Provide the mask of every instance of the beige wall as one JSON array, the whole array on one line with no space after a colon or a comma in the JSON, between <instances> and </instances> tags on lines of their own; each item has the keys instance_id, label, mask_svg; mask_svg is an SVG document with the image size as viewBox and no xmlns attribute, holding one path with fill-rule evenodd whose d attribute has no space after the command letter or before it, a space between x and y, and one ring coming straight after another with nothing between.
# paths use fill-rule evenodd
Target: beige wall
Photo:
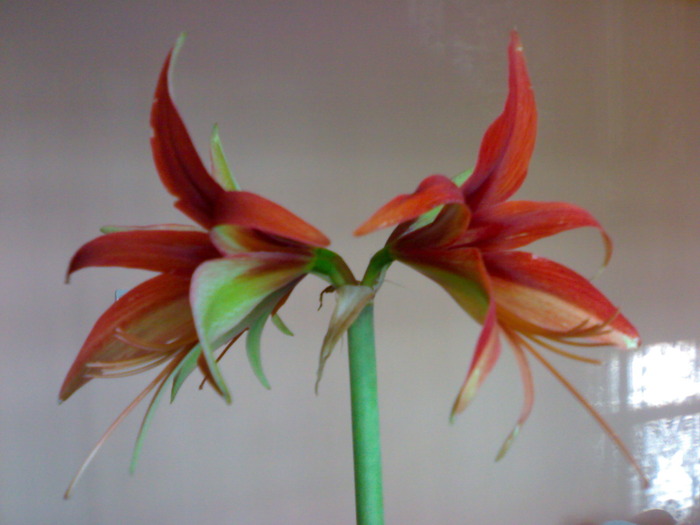
<instances>
[{"instance_id":1,"label":"beige wall","mask_svg":"<svg viewBox=\"0 0 700 525\"><path fill-rule=\"evenodd\" d=\"M103 430L148 380L95 381L62 406L55 405L58 387L92 323L112 299L113 290L136 285L146 274L120 270L84 270L65 287L62 274L73 251L106 224L185 223L158 182L150 157L148 113L156 77L165 54L182 29L190 33L176 72L176 98L197 145L204 150L211 125L216 121L240 183L280 203L322 228L358 273L385 239L384 233L355 241L350 232L381 204L431 173L455 174L473 165L482 133L504 104L508 32L516 26L524 43L540 112L538 144L521 198L570 201L592 210L617 243L611 265L596 282L638 327L646 344L638 358L623 359L604 349L602 368L561 362L561 369L607 415L656 483L643 493L635 476L594 423L546 372L535 367L537 398L534 413L506 459L494 465L493 457L518 414L521 392L512 356L507 352L471 408L449 426L448 409L465 372L479 330L436 286L406 269L394 267L376 305L388 524L481 523L581 525L666 503L688 516L700 496L697 339L699 310L700 3L679 1L581 2L473 2L414 0L393 2L70 2L48 1L4 2L0 8L0 282L0 522L10 524L180 523L303 524L352 523L353 499L345 347L330 359L318 398L312 394L317 354L331 308L315 311L321 281L305 280L285 309L285 319L297 335L290 339L268 329L263 354L272 392L259 387L240 349L224 361L236 402L230 408L191 382L173 406L163 406L148 437L139 469L132 478L126 471L140 413L132 416L104 447L69 503L59 499L70 477ZM575 232L541 244L541 251L591 276L603 255L594 232Z\"/></svg>"}]
</instances>

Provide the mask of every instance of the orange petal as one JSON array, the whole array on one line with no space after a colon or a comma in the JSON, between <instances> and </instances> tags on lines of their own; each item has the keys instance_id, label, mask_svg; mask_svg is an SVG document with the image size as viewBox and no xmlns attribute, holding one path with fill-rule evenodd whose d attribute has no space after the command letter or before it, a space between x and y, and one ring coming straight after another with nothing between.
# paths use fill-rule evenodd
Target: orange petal
<instances>
[{"instance_id":1,"label":"orange petal","mask_svg":"<svg viewBox=\"0 0 700 525\"><path fill-rule=\"evenodd\" d=\"M473 173L462 187L466 202L472 210L506 200L520 187L525 178L535 142L537 117L534 96L527 71L521 42L517 33L513 31L509 48L509 92L503 113L493 122L486 132L482 141L477 163Z\"/></svg>"},{"instance_id":2,"label":"orange petal","mask_svg":"<svg viewBox=\"0 0 700 525\"><path fill-rule=\"evenodd\" d=\"M253 193L242 191L233 191L222 194L216 206L215 225L232 225L241 226L284 238L303 244L314 246L326 246L331 243L326 236L314 227L278 204Z\"/></svg>"},{"instance_id":3,"label":"orange petal","mask_svg":"<svg viewBox=\"0 0 700 525\"><path fill-rule=\"evenodd\" d=\"M149 229L114 232L96 238L82 246L71 259L67 275L85 267L100 266L113 266L142 269L160 272L191 274L198 264L208 259L220 256L206 233L197 231L182 231Z\"/></svg>"},{"instance_id":4,"label":"orange petal","mask_svg":"<svg viewBox=\"0 0 700 525\"><path fill-rule=\"evenodd\" d=\"M176 45L169 53L161 71L156 90L151 113L151 124L153 132L151 143L154 160L162 182L168 191L178 199L175 205L181 211L206 228L211 226L215 201L223 190L207 171L194 146L170 94L170 77L172 73L171 66L184 40L181 36Z\"/></svg>"},{"instance_id":5,"label":"orange petal","mask_svg":"<svg viewBox=\"0 0 700 525\"><path fill-rule=\"evenodd\" d=\"M144 282L113 303L102 315L94 325L65 379L60 391L59 398L63 402L76 390L91 379L86 373L86 366L92 362L107 363L137 359L146 355L148 351L128 344L114 336L119 331L156 344L182 340L191 343L196 334L189 304L189 289L190 279L181 276L162 274ZM154 357L162 357L161 353L156 353Z\"/></svg>"},{"instance_id":6,"label":"orange petal","mask_svg":"<svg viewBox=\"0 0 700 525\"><path fill-rule=\"evenodd\" d=\"M396 197L383 206L364 223L355 230L354 234L360 236L384 228L415 219L438 206L450 203L463 203L463 199L459 190L449 178L441 175L433 175L423 180L413 194L403 194Z\"/></svg>"},{"instance_id":7,"label":"orange petal","mask_svg":"<svg viewBox=\"0 0 700 525\"><path fill-rule=\"evenodd\" d=\"M495 365L500 354L500 331L496 319L496 312L493 303L489 308L484 323L472 360L470 367L465 380L453 405L451 417L463 411L473 399L483 382Z\"/></svg>"},{"instance_id":8,"label":"orange petal","mask_svg":"<svg viewBox=\"0 0 700 525\"><path fill-rule=\"evenodd\" d=\"M540 239L565 231L582 227L595 227L601 232L605 247L604 265L608 263L612 253L612 241L600 224L587 210L567 203L555 202L508 201L481 210L473 216L467 238L462 241L483 250L508 250L518 248Z\"/></svg>"},{"instance_id":9,"label":"orange petal","mask_svg":"<svg viewBox=\"0 0 700 525\"><path fill-rule=\"evenodd\" d=\"M494 296L498 305L500 322L522 333L543 336L562 341L578 338L602 345L613 345L623 349L631 349L639 346L639 336L636 330L611 302L586 279L572 270L555 262L523 252L485 252L483 257L492 282Z\"/></svg>"}]
</instances>

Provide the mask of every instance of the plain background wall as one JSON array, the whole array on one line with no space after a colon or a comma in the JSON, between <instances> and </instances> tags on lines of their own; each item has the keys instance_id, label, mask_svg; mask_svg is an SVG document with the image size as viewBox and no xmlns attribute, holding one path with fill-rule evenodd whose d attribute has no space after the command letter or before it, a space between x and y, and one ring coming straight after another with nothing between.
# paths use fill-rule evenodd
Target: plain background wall
<instances>
[{"instance_id":1,"label":"plain background wall","mask_svg":"<svg viewBox=\"0 0 700 525\"><path fill-rule=\"evenodd\" d=\"M537 394L534 413L507 457L497 465L492 460L518 414L522 394L514 361L507 350L473 405L450 426L446 416L468 365L479 328L434 284L402 267L394 266L376 304L387 523L479 523L580 525L623 516L650 506L663 506L692 521L700 496L697 339L699 299L700 3L687 1L606 2L409 0L353 2L303 0L290 2L112 2L29 1L0 3L0 497L0 522L10 524L182 523L301 524L352 523L354 519L346 348L338 348L328 364L319 397L312 393L318 352L333 301L316 311L321 282L310 277L299 287L282 313L296 335L290 339L269 328L263 337L263 360L273 388L268 392L256 382L240 349L223 362L236 401L229 407L191 380L173 406L160 407L134 477L126 471L141 412L137 411L106 444L68 503L60 500L66 484L103 430L149 380L144 374L126 380L94 381L60 407L55 404L59 385L93 322L112 300L114 289L136 285L146 273L116 269L85 269L65 287L62 274L72 253L106 224L186 223L157 179L150 155L148 115L157 76L166 53L182 30L190 32L175 74L175 97L196 144L205 153L211 125L218 121L227 153L241 185L282 204L322 229L358 274L387 235L353 239L351 231L391 196L409 192L430 173L453 175L473 166L483 131L501 111L506 91L508 31L517 27L523 41L540 112L538 140L528 179L518 198L571 201L592 211L615 239L613 261L596 283L639 328L646 346L632 359L604 349L592 352L606 361L599 368L552 359L610 420L656 482L647 493L598 427L545 371L534 365ZM601 263L602 248L593 230L564 234L534 248L591 276Z\"/></svg>"}]
</instances>

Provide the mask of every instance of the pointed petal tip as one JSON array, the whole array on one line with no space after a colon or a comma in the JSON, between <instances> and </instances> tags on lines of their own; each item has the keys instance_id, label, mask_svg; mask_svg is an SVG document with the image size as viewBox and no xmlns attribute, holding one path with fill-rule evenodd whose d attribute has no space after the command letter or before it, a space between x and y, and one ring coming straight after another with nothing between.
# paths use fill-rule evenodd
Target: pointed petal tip
<instances>
[{"instance_id":1,"label":"pointed petal tip","mask_svg":"<svg viewBox=\"0 0 700 525\"><path fill-rule=\"evenodd\" d=\"M508 436L503 443L496 456L495 461L497 462L504 458L507 453L510 449L515 440L519 434L522 427L523 426L519 423L514 426L514 427Z\"/></svg>"},{"instance_id":2,"label":"pointed petal tip","mask_svg":"<svg viewBox=\"0 0 700 525\"><path fill-rule=\"evenodd\" d=\"M513 29L510 34L510 45L513 50L519 52L523 52L523 46L519 34L517 30Z\"/></svg>"}]
</instances>

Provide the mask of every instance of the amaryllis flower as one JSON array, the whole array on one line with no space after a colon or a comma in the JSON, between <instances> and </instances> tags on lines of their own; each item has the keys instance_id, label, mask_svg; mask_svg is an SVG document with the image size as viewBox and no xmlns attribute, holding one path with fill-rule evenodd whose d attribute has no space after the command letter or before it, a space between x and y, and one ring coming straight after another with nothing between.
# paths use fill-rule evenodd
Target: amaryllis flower
<instances>
[{"instance_id":1,"label":"amaryllis flower","mask_svg":"<svg viewBox=\"0 0 700 525\"><path fill-rule=\"evenodd\" d=\"M597 220L584 209L561 202L508 201L524 181L535 142L536 108L519 37L513 32L509 49L509 91L504 111L491 125L484 136L475 169L452 180L440 175L433 175L422 181L414 193L395 197L354 232L359 235L397 224L383 251L374 258L379 261L399 260L440 284L468 314L483 325L467 375L453 406L453 416L466 408L497 362L501 349L501 339L505 339L514 352L524 384L524 404L517 424L499 452L499 458L505 453L530 413L535 396L528 355L539 361L563 383L606 429L627 456L631 457L607 424L566 379L562 377L542 354L541 348L582 361L593 362L597 360L568 352L558 345L565 344L582 347L608 345L624 349L634 349L640 344L637 331L612 303L586 279L565 266L517 249L539 239L576 228L593 227L601 231L606 249L605 263L611 255L611 242Z\"/></svg>"},{"instance_id":2,"label":"amaryllis flower","mask_svg":"<svg viewBox=\"0 0 700 525\"><path fill-rule=\"evenodd\" d=\"M157 389L142 428L146 429L159 399L171 382L173 398L187 376L199 365L205 377L225 400L230 402L230 394L218 366L215 351L227 347L248 330L247 352L254 371L264 385L268 386L260 363L260 335L269 317L284 331L288 331L276 314L298 282L307 274L313 272L332 283L341 284L355 282L337 255L323 248L330 242L321 232L282 207L260 196L240 190L231 174L222 151L216 127L211 139L212 171L205 168L195 149L170 95L169 82L172 61L182 42L182 37L166 60L159 78L151 114L153 156L162 183L177 199L175 206L196 222L199 226L163 225L140 227L114 227L103 229L104 235L89 242L79 249L70 263L68 274L89 266L115 266L151 270L159 273L114 302L98 320L88 336L64 382L59 397L62 402L92 378L130 375L164 364L163 370L119 417L100 441L97 448L124 417L153 389ZM139 453L143 432L137 441L134 460Z\"/></svg>"}]
</instances>

